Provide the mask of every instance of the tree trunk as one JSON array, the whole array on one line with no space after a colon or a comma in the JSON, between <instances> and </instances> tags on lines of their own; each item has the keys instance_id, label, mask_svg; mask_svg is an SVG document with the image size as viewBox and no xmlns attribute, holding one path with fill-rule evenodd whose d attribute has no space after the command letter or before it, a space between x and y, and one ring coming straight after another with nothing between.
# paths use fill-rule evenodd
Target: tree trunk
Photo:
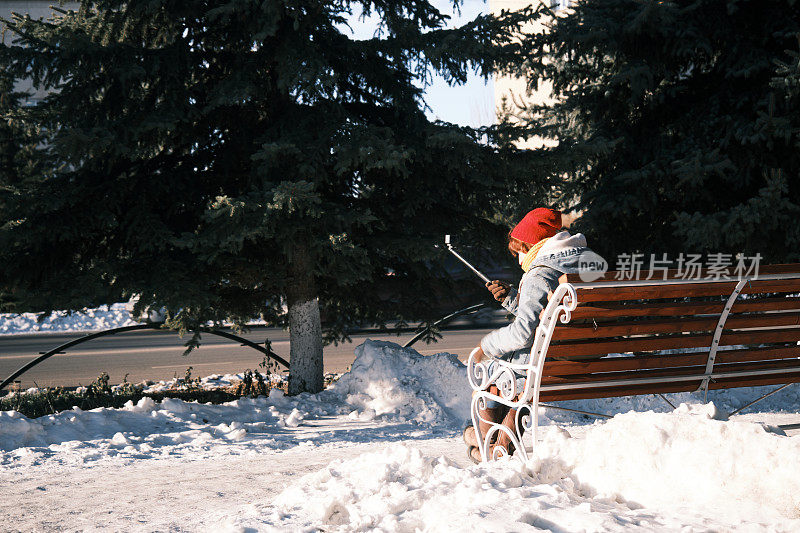
<instances>
[{"instance_id":1,"label":"tree trunk","mask_svg":"<svg viewBox=\"0 0 800 533\"><path fill-rule=\"evenodd\" d=\"M287 297L290 339L290 372L288 393L294 395L303 392L317 393L323 389L323 348L319 304L314 281L313 270L314 266L306 243L301 243L294 246L287 289Z\"/></svg>"}]
</instances>

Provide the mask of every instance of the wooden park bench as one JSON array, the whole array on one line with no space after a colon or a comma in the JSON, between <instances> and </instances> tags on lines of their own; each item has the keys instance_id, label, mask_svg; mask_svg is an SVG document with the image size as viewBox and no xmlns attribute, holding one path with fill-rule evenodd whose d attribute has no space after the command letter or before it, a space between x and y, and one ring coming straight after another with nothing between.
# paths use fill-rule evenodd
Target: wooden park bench
<instances>
[{"instance_id":1,"label":"wooden park bench","mask_svg":"<svg viewBox=\"0 0 800 533\"><path fill-rule=\"evenodd\" d=\"M467 373L474 392L471 407L472 419L484 461L497 432L504 431L523 460L528 458L522 435L535 445L539 402L651 394L658 394L781 384L785 386L800 380L800 297L791 295L800 293L800 264L762 266L756 274L737 278L716 276L702 270L696 279L684 279L677 270L644 271L635 279L625 279L625 272L609 272L595 281L583 282L578 275L563 275L541 316L528 363L516 365L499 360L490 376L487 361L477 363L470 356ZM480 434L478 408L491 399L517 410L517 433L494 423L485 435ZM492 459L508 452L495 445Z\"/></svg>"}]
</instances>

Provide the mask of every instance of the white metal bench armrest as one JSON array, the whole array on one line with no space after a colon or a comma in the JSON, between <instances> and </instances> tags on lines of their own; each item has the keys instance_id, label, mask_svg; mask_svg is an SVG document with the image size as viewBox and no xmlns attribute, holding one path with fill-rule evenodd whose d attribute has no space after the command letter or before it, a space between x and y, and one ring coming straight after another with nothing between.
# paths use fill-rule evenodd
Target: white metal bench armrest
<instances>
[{"instance_id":1,"label":"white metal bench armrest","mask_svg":"<svg viewBox=\"0 0 800 533\"><path fill-rule=\"evenodd\" d=\"M555 290L543 312L535 336L528 360L525 364L516 364L498 359L475 361L476 350L471 353L467 365L468 379L473 391L471 406L472 421L475 428L481 454L485 462L488 458L489 446L497 432L507 433L521 460L527 460L527 455L522 438L523 433L527 433L532 443L536 441L536 429L538 421L538 403L541 375L548 347L558 321L565 323L571 319L571 311L577 307L576 291L571 284L562 283ZM517 431L513 432L501 424L481 417L480 411L485 409L488 401L494 401L517 410ZM495 446L492 452L493 459L505 454L507 450ZM484 435L480 434L479 421L489 425L489 431ZM493 385L497 387L499 394L494 394L488 390ZM523 385L519 387L518 382L519 377L524 377Z\"/></svg>"}]
</instances>

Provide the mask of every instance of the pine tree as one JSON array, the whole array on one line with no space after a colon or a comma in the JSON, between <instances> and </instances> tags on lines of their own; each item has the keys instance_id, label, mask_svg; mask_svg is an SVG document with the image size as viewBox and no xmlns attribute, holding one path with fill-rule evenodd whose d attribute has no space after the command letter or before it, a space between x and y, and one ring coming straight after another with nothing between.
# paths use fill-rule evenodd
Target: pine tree
<instances>
[{"instance_id":1,"label":"pine tree","mask_svg":"<svg viewBox=\"0 0 800 533\"><path fill-rule=\"evenodd\" d=\"M353 325L432 317L438 301L453 297L441 265L443 253L434 247L449 232L474 241L502 241L500 214L516 189L532 195L547 185L522 186L529 178L518 169L536 167L530 156L494 141L493 132L428 121L424 113L423 86L435 70L454 83L464 82L471 68L483 75L507 68L520 59L521 46L514 36L533 11L479 17L460 28L445 29L447 17L426 1L250 0L181 0L150 2L82 1L80 9L52 23L17 18L9 24L24 45L6 50L14 57L8 69L16 76L32 75L37 86L55 89L40 105L18 118L48 131L48 143L40 156L56 168L52 176L23 188L3 215L0 251L1 274L29 293L28 305L73 309L100 298L140 294L138 307L163 306L168 309L168 326L185 331L202 322L230 320L239 325L257 315L291 330L291 394L322 388L322 321L327 341L343 340ZM355 40L346 29L346 16L360 11L381 18L381 32L369 40Z\"/></svg>"},{"instance_id":2,"label":"pine tree","mask_svg":"<svg viewBox=\"0 0 800 533\"><path fill-rule=\"evenodd\" d=\"M621 252L668 253L673 259L681 252L761 253L768 262L800 260L800 233L796 221L800 212L800 196L797 97L786 84L773 82L778 68L775 61L789 61L786 50L797 50L800 15L797 2L784 0L719 2L709 0L661 2L579 0L571 13L553 18L548 31L528 38L528 60L518 74L527 76L532 87L541 80L551 80L557 104L548 107L531 105L519 110L528 133L559 141L557 147L539 151L551 160L561 181L561 201L586 211L576 226L589 235L592 246L611 259Z\"/></svg>"},{"instance_id":3,"label":"pine tree","mask_svg":"<svg viewBox=\"0 0 800 533\"><path fill-rule=\"evenodd\" d=\"M15 78L3 67L9 58L0 51L0 213L6 212L8 203L28 182L42 178L46 167L42 165L40 159L36 155L37 147L44 137L36 126L15 121L14 117L21 109L29 94L17 88ZM0 278L0 312L14 311L17 307L16 303L20 298L4 278Z\"/></svg>"}]
</instances>

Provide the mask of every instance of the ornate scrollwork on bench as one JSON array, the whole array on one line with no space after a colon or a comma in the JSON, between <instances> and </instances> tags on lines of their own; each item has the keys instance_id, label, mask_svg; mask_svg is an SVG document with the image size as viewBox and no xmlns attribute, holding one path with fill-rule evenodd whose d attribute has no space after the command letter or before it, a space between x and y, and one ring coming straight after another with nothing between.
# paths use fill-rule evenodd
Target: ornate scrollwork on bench
<instances>
[{"instance_id":1,"label":"ornate scrollwork on bench","mask_svg":"<svg viewBox=\"0 0 800 533\"><path fill-rule=\"evenodd\" d=\"M537 406L542 369L552 334L558 322L567 323L571 318L571 312L577 305L576 291L571 284L561 284L556 289L543 312L528 359L524 364L516 364L497 359L476 361L474 351L468 361L468 378L473 391L471 406L472 421L475 428L481 455L485 462L490 456L495 459L509 454L510 450L495 441L503 433L513 449L523 460L527 460L527 452L524 446L523 435L530 435L531 442L535 442L538 419ZM481 416L481 412L487 408L490 402L495 402L506 406L515 411L515 422L514 430L502 424ZM481 431L481 427L487 428L484 435Z\"/></svg>"}]
</instances>

